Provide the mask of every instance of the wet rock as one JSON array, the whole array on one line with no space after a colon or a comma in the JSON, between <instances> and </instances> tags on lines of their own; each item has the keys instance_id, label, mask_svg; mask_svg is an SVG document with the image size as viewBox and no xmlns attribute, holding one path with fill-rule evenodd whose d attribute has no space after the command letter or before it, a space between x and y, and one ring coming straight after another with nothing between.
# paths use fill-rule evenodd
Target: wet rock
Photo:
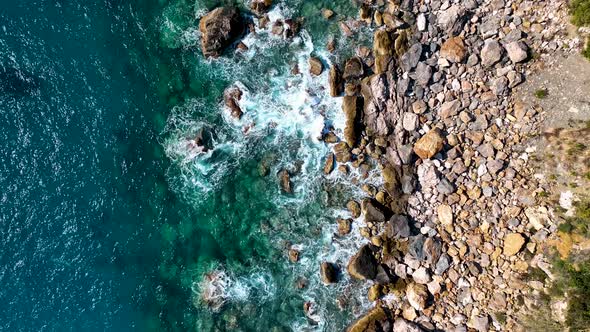
<instances>
[{"instance_id":1,"label":"wet rock","mask_svg":"<svg viewBox=\"0 0 590 332\"><path fill-rule=\"evenodd\" d=\"M321 75L323 71L323 64L321 60L319 58L315 57L311 57L309 60L310 70L310 74L317 76Z\"/></svg>"},{"instance_id":2,"label":"wet rock","mask_svg":"<svg viewBox=\"0 0 590 332\"><path fill-rule=\"evenodd\" d=\"M443 149L445 140L441 131L437 127L420 138L414 145L413 150L419 157L423 159L427 159L431 158Z\"/></svg>"},{"instance_id":3,"label":"wet rock","mask_svg":"<svg viewBox=\"0 0 590 332\"><path fill-rule=\"evenodd\" d=\"M349 332L361 332L380 331L384 330L381 328L388 323L388 319L387 315L382 307L378 306L372 309L366 314L351 324L346 331Z\"/></svg>"},{"instance_id":4,"label":"wet rock","mask_svg":"<svg viewBox=\"0 0 590 332\"><path fill-rule=\"evenodd\" d=\"M507 52L508 56L513 63L518 63L523 61L527 59L528 55L527 52L527 48L526 44L523 43L518 41L513 41L504 46Z\"/></svg>"},{"instance_id":5,"label":"wet rock","mask_svg":"<svg viewBox=\"0 0 590 332\"><path fill-rule=\"evenodd\" d=\"M339 218L337 221L338 229L338 233L341 237L350 233L352 228L352 219L345 219Z\"/></svg>"},{"instance_id":6,"label":"wet rock","mask_svg":"<svg viewBox=\"0 0 590 332\"><path fill-rule=\"evenodd\" d=\"M345 116L344 140L351 148L355 146L358 138L358 119L359 107L361 106L362 102L359 97L355 96L345 96L343 98L342 109Z\"/></svg>"},{"instance_id":7,"label":"wet rock","mask_svg":"<svg viewBox=\"0 0 590 332\"><path fill-rule=\"evenodd\" d=\"M355 201L352 201L352 200L347 203L347 208L351 214L353 218L357 218L360 217L361 213L361 208L359 204Z\"/></svg>"},{"instance_id":8,"label":"wet rock","mask_svg":"<svg viewBox=\"0 0 590 332\"><path fill-rule=\"evenodd\" d=\"M261 16L266 13L267 13L272 5L272 0L253 0L250 4L250 8L254 14L255 13L257 16Z\"/></svg>"},{"instance_id":9,"label":"wet rock","mask_svg":"<svg viewBox=\"0 0 590 332\"><path fill-rule=\"evenodd\" d=\"M504 237L504 241L503 254L507 256L511 256L515 255L520 251L524 244L525 243L525 239L521 234L517 233L509 233Z\"/></svg>"},{"instance_id":10,"label":"wet rock","mask_svg":"<svg viewBox=\"0 0 590 332\"><path fill-rule=\"evenodd\" d=\"M365 221L373 223L381 223L385 222L388 214L385 208L379 203L373 200L368 200L364 205L364 211Z\"/></svg>"},{"instance_id":11,"label":"wet rock","mask_svg":"<svg viewBox=\"0 0 590 332\"><path fill-rule=\"evenodd\" d=\"M232 117L238 119L242 118L243 112L239 104L239 102L242 96L242 91L237 87L232 87L225 90L224 95L224 102L226 106L229 110Z\"/></svg>"},{"instance_id":12,"label":"wet rock","mask_svg":"<svg viewBox=\"0 0 590 332\"><path fill-rule=\"evenodd\" d=\"M334 11L333 11L329 9L326 8L322 9L322 15L324 18L329 20L330 19L335 15Z\"/></svg>"},{"instance_id":13,"label":"wet rock","mask_svg":"<svg viewBox=\"0 0 590 332\"><path fill-rule=\"evenodd\" d=\"M406 292L406 296L408 301L413 308L419 311L423 311L426 307L429 294L425 285L413 283L407 284Z\"/></svg>"},{"instance_id":14,"label":"wet rock","mask_svg":"<svg viewBox=\"0 0 590 332\"><path fill-rule=\"evenodd\" d=\"M293 263L295 263L299 261L299 258L300 254L299 250L295 249L289 249L288 254L289 260Z\"/></svg>"},{"instance_id":15,"label":"wet rock","mask_svg":"<svg viewBox=\"0 0 590 332\"><path fill-rule=\"evenodd\" d=\"M323 170L324 172L324 174L328 175L333 171L335 163L335 155L332 153L330 153L326 158L326 159Z\"/></svg>"},{"instance_id":16,"label":"wet rock","mask_svg":"<svg viewBox=\"0 0 590 332\"><path fill-rule=\"evenodd\" d=\"M364 69L363 64L360 58L358 57L352 57L346 62L343 77L345 80L356 79L361 78L364 74Z\"/></svg>"},{"instance_id":17,"label":"wet rock","mask_svg":"<svg viewBox=\"0 0 590 332\"><path fill-rule=\"evenodd\" d=\"M246 27L245 23L237 8L231 7L218 7L201 18L199 25L199 29L202 35L201 42L201 46L204 56L209 57L219 57L227 47L244 34Z\"/></svg>"},{"instance_id":18,"label":"wet rock","mask_svg":"<svg viewBox=\"0 0 590 332\"><path fill-rule=\"evenodd\" d=\"M334 64L330 69L329 75L329 79L330 95L333 97L337 97L343 94L343 88L344 90L343 84L342 75L337 65Z\"/></svg>"},{"instance_id":19,"label":"wet rock","mask_svg":"<svg viewBox=\"0 0 590 332\"><path fill-rule=\"evenodd\" d=\"M340 163L345 163L351 161L352 155L350 148L346 142L340 142L336 144L335 144L334 148L335 158L336 156L336 161Z\"/></svg>"},{"instance_id":20,"label":"wet rock","mask_svg":"<svg viewBox=\"0 0 590 332\"><path fill-rule=\"evenodd\" d=\"M488 39L484 42L484 46L481 51L480 55L482 66L489 67L497 63L501 59L502 55L502 49L500 45L496 40L492 39Z\"/></svg>"},{"instance_id":21,"label":"wet rock","mask_svg":"<svg viewBox=\"0 0 590 332\"><path fill-rule=\"evenodd\" d=\"M377 262L369 245L364 245L350 260L347 267L348 272L353 278L361 280L371 280L376 277L377 267Z\"/></svg>"},{"instance_id":22,"label":"wet rock","mask_svg":"<svg viewBox=\"0 0 590 332\"><path fill-rule=\"evenodd\" d=\"M280 182L281 190L285 193L291 193L293 192L290 179L290 175L288 171L283 169L278 174Z\"/></svg>"},{"instance_id":23,"label":"wet rock","mask_svg":"<svg viewBox=\"0 0 590 332\"><path fill-rule=\"evenodd\" d=\"M448 60L452 62L458 63L462 62L465 58L467 53L467 49L466 48L462 37L451 37L444 42L441 48L440 55L443 58Z\"/></svg>"},{"instance_id":24,"label":"wet rock","mask_svg":"<svg viewBox=\"0 0 590 332\"><path fill-rule=\"evenodd\" d=\"M337 267L333 264L329 262L322 262L320 266L320 274L322 282L326 285L328 284L337 283L338 271Z\"/></svg>"},{"instance_id":25,"label":"wet rock","mask_svg":"<svg viewBox=\"0 0 590 332\"><path fill-rule=\"evenodd\" d=\"M417 84L424 87L428 85L432 76L432 67L427 64L424 62L420 62L417 66L415 70L415 74L416 78L415 79Z\"/></svg>"},{"instance_id":26,"label":"wet rock","mask_svg":"<svg viewBox=\"0 0 590 332\"><path fill-rule=\"evenodd\" d=\"M389 237L399 239L404 239L410 236L410 230L409 221L408 217L401 215L394 215L389 219L386 229L386 233Z\"/></svg>"}]
</instances>

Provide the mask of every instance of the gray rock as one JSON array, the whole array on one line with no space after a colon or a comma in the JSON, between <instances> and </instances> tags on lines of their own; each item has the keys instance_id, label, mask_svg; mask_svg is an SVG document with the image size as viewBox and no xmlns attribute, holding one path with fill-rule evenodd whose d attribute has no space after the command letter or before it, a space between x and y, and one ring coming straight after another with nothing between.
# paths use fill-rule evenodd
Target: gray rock
<instances>
[{"instance_id":1,"label":"gray rock","mask_svg":"<svg viewBox=\"0 0 590 332\"><path fill-rule=\"evenodd\" d=\"M489 330L489 320L488 316L477 316L472 318L471 322L472 323L467 325L469 325L479 332L488 332Z\"/></svg>"},{"instance_id":2,"label":"gray rock","mask_svg":"<svg viewBox=\"0 0 590 332\"><path fill-rule=\"evenodd\" d=\"M427 64L424 62L419 62L415 70L415 79L418 84L422 86L427 86L432 76L432 67Z\"/></svg>"},{"instance_id":3,"label":"gray rock","mask_svg":"<svg viewBox=\"0 0 590 332\"><path fill-rule=\"evenodd\" d=\"M400 60L401 68L405 71L409 71L415 67L416 67L419 62L422 52L422 44L416 43L410 47L406 53L404 53Z\"/></svg>"},{"instance_id":4,"label":"gray rock","mask_svg":"<svg viewBox=\"0 0 590 332\"><path fill-rule=\"evenodd\" d=\"M518 63L523 61L527 59L528 55L527 53L528 47L522 42L517 41L513 41L505 45L506 53L507 51L508 56L513 63Z\"/></svg>"},{"instance_id":5,"label":"gray rock","mask_svg":"<svg viewBox=\"0 0 590 332\"><path fill-rule=\"evenodd\" d=\"M424 246L425 238L423 235L420 234L415 236L411 237L409 244L408 250L408 254L412 257L420 261L424 259L423 246Z\"/></svg>"},{"instance_id":6,"label":"gray rock","mask_svg":"<svg viewBox=\"0 0 590 332\"><path fill-rule=\"evenodd\" d=\"M438 12L438 19L437 19L439 26L449 34L452 35L458 35L461 31L466 20L466 13L464 8L459 5L452 4L448 9Z\"/></svg>"},{"instance_id":7,"label":"gray rock","mask_svg":"<svg viewBox=\"0 0 590 332\"><path fill-rule=\"evenodd\" d=\"M405 175L400 179L401 183L402 191L405 194L410 194L414 192L416 185L416 181L415 177L407 175Z\"/></svg>"},{"instance_id":8,"label":"gray rock","mask_svg":"<svg viewBox=\"0 0 590 332\"><path fill-rule=\"evenodd\" d=\"M386 227L386 234L390 237L398 239L402 238L406 238L410 236L410 232L409 221L408 217L403 215L395 215L390 218Z\"/></svg>"},{"instance_id":9,"label":"gray rock","mask_svg":"<svg viewBox=\"0 0 590 332\"><path fill-rule=\"evenodd\" d=\"M490 143L486 143L481 145L477 148L477 150L483 157L488 158L492 157L495 155L495 151L493 147Z\"/></svg>"},{"instance_id":10,"label":"gray rock","mask_svg":"<svg viewBox=\"0 0 590 332\"><path fill-rule=\"evenodd\" d=\"M445 253L443 253L436 264L434 272L437 275L441 275L448 270L449 266L450 268L451 258Z\"/></svg>"},{"instance_id":11,"label":"gray rock","mask_svg":"<svg viewBox=\"0 0 590 332\"><path fill-rule=\"evenodd\" d=\"M454 192L455 188L453 184L445 177L443 177L437 185L436 188L439 193L446 195L448 195Z\"/></svg>"},{"instance_id":12,"label":"gray rock","mask_svg":"<svg viewBox=\"0 0 590 332\"><path fill-rule=\"evenodd\" d=\"M479 25L479 31L481 35L484 39L489 38L495 35L496 35L500 28L500 16L498 15L486 15L486 16L483 21Z\"/></svg>"},{"instance_id":13,"label":"gray rock","mask_svg":"<svg viewBox=\"0 0 590 332\"><path fill-rule=\"evenodd\" d=\"M504 161L500 160L490 160L486 163L488 171L492 174L497 174L504 166Z\"/></svg>"},{"instance_id":14,"label":"gray rock","mask_svg":"<svg viewBox=\"0 0 590 332\"><path fill-rule=\"evenodd\" d=\"M489 67L497 63L501 59L502 55L502 48L496 40L492 39L488 39L484 42L484 46L481 51L480 56L483 66Z\"/></svg>"},{"instance_id":15,"label":"gray rock","mask_svg":"<svg viewBox=\"0 0 590 332\"><path fill-rule=\"evenodd\" d=\"M503 76L495 79L492 83L491 87L490 87L492 91L495 95L500 96L504 95L509 91L508 86L509 82L507 78Z\"/></svg>"}]
</instances>

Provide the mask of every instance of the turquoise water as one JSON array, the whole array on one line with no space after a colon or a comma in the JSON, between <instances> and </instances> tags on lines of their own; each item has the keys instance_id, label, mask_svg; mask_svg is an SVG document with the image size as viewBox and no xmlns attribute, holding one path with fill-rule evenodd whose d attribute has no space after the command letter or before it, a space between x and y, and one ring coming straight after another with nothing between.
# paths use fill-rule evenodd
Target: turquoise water
<instances>
[{"instance_id":1,"label":"turquoise water","mask_svg":"<svg viewBox=\"0 0 590 332\"><path fill-rule=\"evenodd\" d=\"M319 262L327 260L344 265L360 241L357 224L352 235L336 238L336 216L347 216L342 208L349 197L360 193L348 177L322 175L323 161L330 149L317 139L326 123L342 128L338 100L327 97L327 72L318 78L307 75L307 60L312 55L339 62L354 51L351 46L368 42L339 38L337 21L325 22L319 10L327 6L341 15L353 15L357 9L348 0L334 6L331 2L294 0L278 2L270 17L306 17L301 34L288 42L263 31L244 39L250 50L240 55L230 54L218 60L206 60L200 55L197 29L198 17L223 1L115 1L97 2L24 1L0 7L0 160L0 241L0 298L9 305L0 314L0 329L30 331L97 330L244 331L332 331L341 329L367 305L362 284L351 283L344 272L338 285L322 286L319 280ZM242 121L233 120L223 108L223 90L234 84L246 91L241 103L245 112ZM186 144L203 127L212 136L210 152L196 155ZM291 170L294 194L282 194L276 174L283 169ZM301 251L299 263L290 263L286 251L293 246ZM325 50L327 40L337 36L338 53L331 55ZM306 316L302 308L305 301L313 301L313 312ZM291 69L298 62L302 75L291 75ZM207 292L215 298L210 302L202 300ZM305 280L306 288L295 287L299 280ZM256 123L246 135L242 127Z\"/></svg>"}]
</instances>

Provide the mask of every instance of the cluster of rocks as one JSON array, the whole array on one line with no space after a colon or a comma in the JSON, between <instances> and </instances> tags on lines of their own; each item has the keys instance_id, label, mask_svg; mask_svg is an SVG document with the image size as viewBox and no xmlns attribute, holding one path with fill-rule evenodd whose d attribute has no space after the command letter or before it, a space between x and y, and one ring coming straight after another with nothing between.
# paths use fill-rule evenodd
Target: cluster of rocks
<instances>
[{"instance_id":1,"label":"cluster of rocks","mask_svg":"<svg viewBox=\"0 0 590 332\"><path fill-rule=\"evenodd\" d=\"M558 26L530 20L540 18L535 10L542 2L528 1L411 1L391 2L366 0L361 6L359 23L374 27L373 48L360 47L356 56L330 68L329 86L332 96L341 98L346 127L339 140L335 132L328 132L324 139L335 151L327 158L325 172L339 171L347 174L350 167L358 168L363 177L374 167L380 168L385 184L380 188L364 187L368 197L361 202L350 201L347 206L353 218L364 216L361 234L369 240L350 261L345 269L352 278L372 282L368 296L376 308L350 326L349 331L398 331L443 330L458 331L519 330L518 313L527 294L544 286L523 279L532 266L550 275L549 266L543 252L544 242L557 230L547 207L538 205L539 186L528 163L527 137L536 133L541 119L537 107L513 99L511 91L523 82L536 52L547 52L563 47L566 42L556 41L555 47L546 31L560 31ZM352 220L338 219L340 235L348 234ZM327 280L322 267L323 280Z\"/></svg>"}]
</instances>

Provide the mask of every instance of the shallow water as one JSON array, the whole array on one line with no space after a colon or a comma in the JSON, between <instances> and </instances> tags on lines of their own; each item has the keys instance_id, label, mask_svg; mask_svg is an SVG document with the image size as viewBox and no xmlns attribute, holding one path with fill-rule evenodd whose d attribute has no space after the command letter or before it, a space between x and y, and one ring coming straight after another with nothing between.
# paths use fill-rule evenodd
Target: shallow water
<instances>
[{"instance_id":1,"label":"shallow water","mask_svg":"<svg viewBox=\"0 0 590 332\"><path fill-rule=\"evenodd\" d=\"M361 241L357 230L345 238L337 238L335 217L347 213L341 209L350 195L362 195L348 178L322 175L323 161L330 148L317 140L326 123L342 128L338 99L330 99L325 88L327 71L320 77L310 77L307 66L309 55L321 56L325 62L340 61L353 52L352 43L339 37L336 21L327 25L319 10L327 6L341 15L353 15L357 10L351 2L287 0L276 4L270 18L303 16L307 19L299 36L288 42L261 30L243 40L250 48L242 55L227 55L217 60L204 60L198 49L197 18L219 2L215 1L177 1L77 3L22 1L15 5L0 6L0 137L4 144L0 152L0 184L2 191L0 210L0 297L10 304L0 315L1 329L32 331L92 330L291 331L339 331L367 305L361 284L349 281L345 273L337 285L322 286L319 279L319 262L326 260L344 265ZM223 89L236 84L246 91L240 105L246 111L241 121L233 120L222 107ZM203 127L212 136L210 152L197 155L186 143ZM290 169L295 193L282 195L276 174L282 169ZM286 250L292 245L302 251L299 263L289 263ZM338 55L329 55L324 48L328 39L337 36ZM307 317L302 309L304 301L313 301L315 311ZM207 291L216 298L214 309L201 301ZM306 289L294 287L300 278L307 280ZM294 64L298 62L302 75L290 74ZM252 123L256 125L245 135L242 128ZM341 297L342 310L334 299Z\"/></svg>"}]
</instances>

